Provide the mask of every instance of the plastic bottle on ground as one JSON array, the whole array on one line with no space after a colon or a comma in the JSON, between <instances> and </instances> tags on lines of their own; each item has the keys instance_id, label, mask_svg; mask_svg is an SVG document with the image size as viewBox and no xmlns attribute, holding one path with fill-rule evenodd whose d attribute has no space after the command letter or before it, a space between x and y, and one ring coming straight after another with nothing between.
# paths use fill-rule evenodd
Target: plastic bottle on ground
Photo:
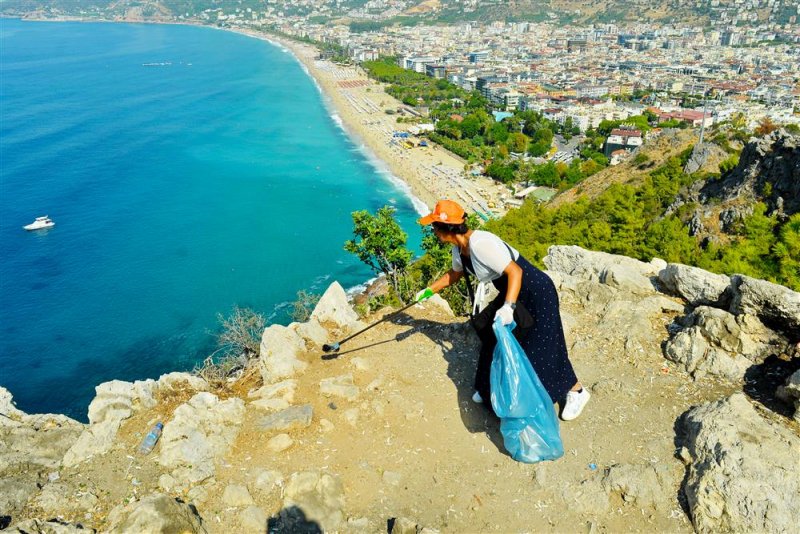
<instances>
[{"instance_id":1,"label":"plastic bottle on ground","mask_svg":"<svg viewBox=\"0 0 800 534\"><path fill-rule=\"evenodd\" d=\"M147 455L152 451L156 444L162 432L163 426L162 422L158 422L150 431L145 437L139 447L138 452L143 455Z\"/></svg>"}]
</instances>

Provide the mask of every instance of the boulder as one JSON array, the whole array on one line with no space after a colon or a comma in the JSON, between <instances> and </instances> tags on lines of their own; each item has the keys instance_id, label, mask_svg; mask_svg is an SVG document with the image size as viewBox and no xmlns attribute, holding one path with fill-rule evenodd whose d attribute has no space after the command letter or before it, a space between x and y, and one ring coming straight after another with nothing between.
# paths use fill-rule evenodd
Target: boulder
<instances>
[{"instance_id":1,"label":"boulder","mask_svg":"<svg viewBox=\"0 0 800 534\"><path fill-rule=\"evenodd\" d=\"M609 269L618 274L617 278L629 281L637 275L646 279L657 277L658 273L663 267L663 260L656 258L649 263L642 262L629 257L594 251L589 251L576 246L553 245L548 248L548 254L542 259L548 270L561 272L581 278L593 280L600 280L603 273ZM637 280L636 285L647 286L643 280Z\"/></svg>"},{"instance_id":2,"label":"boulder","mask_svg":"<svg viewBox=\"0 0 800 534\"><path fill-rule=\"evenodd\" d=\"M316 523L325 532L331 532L339 530L344 519L343 509L344 505L344 493L342 485L338 478L329 474L315 471L297 472L291 475L284 490L284 511L293 509L301 511L306 521Z\"/></svg>"},{"instance_id":3,"label":"boulder","mask_svg":"<svg viewBox=\"0 0 800 534\"><path fill-rule=\"evenodd\" d=\"M11 392L0 386L0 438L0 514L14 515L20 511L31 496L38 491L42 480L46 480L50 473L56 473L61 464L63 456L76 442L86 427L79 422L62 415L48 414L29 415L17 409L14 405Z\"/></svg>"},{"instance_id":4,"label":"boulder","mask_svg":"<svg viewBox=\"0 0 800 534\"><path fill-rule=\"evenodd\" d=\"M341 328L350 326L358 320L358 316L355 311L351 308L344 290L338 282L334 282L327 289L320 299L311 315L311 319L315 320L321 324L330 323Z\"/></svg>"},{"instance_id":5,"label":"boulder","mask_svg":"<svg viewBox=\"0 0 800 534\"><path fill-rule=\"evenodd\" d=\"M237 436L245 412L243 400L235 397L221 402L214 394L203 392L197 394L186 403L179 406L175 411L172 420L166 423L159 444L160 450L157 460L161 465L171 470L172 477L183 483L197 483L214 475L216 461L224 455Z\"/></svg>"},{"instance_id":6,"label":"boulder","mask_svg":"<svg viewBox=\"0 0 800 534\"><path fill-rule=\"evenodd\" d=\"M222 503L228 506L238 507L254 505L254 502L248 490L245 486L231 484L226 487L222 496Z\"/></svg>"},{"instance_id":7,"label":"boulder","mask_svg":"<svg viewBox=\"0 0 800 534\"><path fill-rule=\"evenodd\" d=\"M663 288L669 293L681 297L694 306L703 305L713 305L726 307L730 298L730 291L731 281L729 276L711 273L700 268L674 263L670 263L659 274L659 280Z\"/></svg>"},{"instance_id":8,"label":"boulder","mask_svg":"<svg viewBox=\"0 0 800 534\"><path fill-rule=\"evenodd\" d=\"M159 376L157 384L157 388L160 394L167 394L184 389L197 392L210 390L209 385L202 377L188 373L182 372L173 372Z\"/></svg>"},{"instance_id":9,"label":"boulder","mask_svg":"<svg viewBox=\"0 0 800 534\"><path fill-rule=\"evenodd\" d=\"M256 423L256 427L263 431L278 430L286 430L296 428L303 428L308 427L311 423L313 412L313 406L308 405L293 406L262 418Z\"/></svg>"},{"instance_id":10,"label":"boulder","mask_svg":"<svg viewBox=\"0 0 800 534\"><path fill-rule=\"evenodd\" d=\"M326 343L328 339L328 332L319 322L316 318L310 318L307 322L299 323L294 322L289 325L289 328L293 330L310 345L319 347Z\"/></svg>"},{"instance_id":11,"label":"boulder","mask_svg":"<svg viewBox=\"0 0 800 534\"><path fill-rule=\"evenodd\" d=\"M305 370L309 365L298 358L305 349L305 343L295 330L281 325L274 324L266 328L262 336L259 359L262 378L265 384L269 384L281 379L291 377Z\"/></svg>"},{"instance_id":12,"label":"boulder","mask_svg":"<svg viewBox=\"0 0 800 534\"><path fill-rule=\"evenodd\" d=\"M694 527L700 532L792 532L800 522L800 479L797 475L800 462L800 437L785 427L774 423L761 416L742 393L736 393L728 398L693 408L680 421L685 434L685 444L692 459L685 482L685 491Z\"/></svg>"},{"instance_id":13,"label":"boulder","mask_svg":"<svg viewBox=\"0 0 800 534\"><path fill-rule=\"evenodd\" d=\"M600 282L617 289L635 294L646 295L655 293L656 289L650 277L643 275L640 267L635 267L624 265L608 265L601 270L599 277Z\"/></svg>"},{"instance_id":14,"label":"boulder","mask_svg":"<svg viewBox=\"0 0 800 534\"><path fill-rule=\"evenodd\" d=\"M156 405L154 395L157 383L153 380L137 381L133 383L115 380L96 385L96 395L90 404L88 410L89 426L65 455L63 462L64 466L69 467L76 465L95 455L104 454L111 450L116 442L117 433L122 422L132 416L135 411L150 408Z\"/></svg>"},{"instance_id":15,"label":"boulder","mask_svg":"<svg viewBox=\"0 0 800 534\"><path fill-rule=\"evenodd\" d=\"M207 531L202 524L202 520L195 508L172 497L159 493L154 493L128 505L123 508L113 510L109 517L110 526L109 531L123 533L164 532L199 533Z\"/></svg>"},{"instance_id":16,"label":"boulder","mask_svg":"<svg viewBox=\"0 0 800 534\"><path fill-rule=\"evenodd\" d=\"M249 532L258 533L267 531L267 526L268 516L262 509L256 506L249 506L240 514L240 525L242 529L242 532Z\"/></svg>"},{"instance_id":17,"label":"boulder","mask_svg":"<svg viewBox=\"0 0 800 534\"><path fill-rule=\"evenodd\" d=\"M707 374L724 377L731 380L739 380L750 365L761 363L768 354L785 351L788 342L779 335L765 327L756 317L747 315L735 316L725 310L704 306L700 306L680 321L686 328L678 332L665 343L664 352L667 359L682 364L685 370L696 377Z\"/></svg>"},{"instance_id":18,"label":"boulder","mask_svg":"<svg viewBox=\"0 0 800 534\"><path fill-rule=\"evenodd\" d=\"M344 398L348 400L354 400L358 397L359 393L358 387L354 385L352 373L324 379L320 382L320 393L327 397L335 396Z\"/></svg>"},{"instance_id":19,"label":"boulder","mask_svg":"<svg viewBox=\"0 0 800 534\"><path fill-rule=\"evenodd\" d=\"M252 406L269 411L276 411L285 409L289 407L293 401L297 385L297 381L293 379L289 379L278 383L265 385L258 389L250 392L248 397L257 399L250 403Z\"/></svg>"},{"instance_id":20,"label":"boulder","mask_svg":"<svg viewBox=\"0 0 800 534\"><path fill-rule=\"evenodd\" d=\"M766 324L787 333L793 333L795 338L800 337L800 294L780 285L742 275L736 275L731 278L735 287L733 300L731 304L731 312L738 314L744 313L754 315Z\"/></svg>"}]
</instances>

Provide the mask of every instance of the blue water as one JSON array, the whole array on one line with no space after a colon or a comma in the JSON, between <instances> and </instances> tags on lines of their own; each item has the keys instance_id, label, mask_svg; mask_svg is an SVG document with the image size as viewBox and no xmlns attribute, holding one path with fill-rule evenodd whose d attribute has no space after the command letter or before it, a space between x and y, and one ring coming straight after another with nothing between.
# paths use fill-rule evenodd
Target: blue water
<instances>
[{"instance_id":1,"label":"blue water","mask_svg":"<svg viewBox=\"0 0 800 534\"><path fill-rule=\"evenodd\" d=\"M113 379L144 379L175 370L189 370L213 350L218 313L227 314L234 305L250 307L283 324L290 322L286 311L300 289L321 293L333 279L350 288L371 277L369 269L341 247L352 234L351 212L393 203L415 249L420 239L411 200L336 126L316 86L290 54L266 42L238 34L197 27L123 24L25 22L0 19L0 384L11 391L19 408L28 412L58 412L84 420L97 383ZM20 228L40 215L50 215L56 227L31 234Z\"/></svg>"}]
</instances>

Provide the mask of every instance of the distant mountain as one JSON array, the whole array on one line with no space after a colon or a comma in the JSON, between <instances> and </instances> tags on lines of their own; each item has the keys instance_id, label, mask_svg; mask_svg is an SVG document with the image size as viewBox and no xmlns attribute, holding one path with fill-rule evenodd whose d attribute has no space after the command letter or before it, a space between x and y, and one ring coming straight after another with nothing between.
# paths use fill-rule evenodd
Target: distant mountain
<instances>
[{"instance_id":1,"label":"distant mountain","mask_svg":"<svg viewBox=\"0 0 800 534\"><path fill-rule=\"evenodd\" d=\"M795 23L798 16L796 0L750 0L751 8L743 13L740 0L667 0L661 3L644 0L343 0L1 0L0 13L7 15L72 16L95 16L107 18L131 18L158 19L182 16L194 17L205 10L223 10L226 14L246 11L263 12L269 9L287 15L311 16L329 20L345 17L351 20L383 20L401 18L445 22L470 21L550 21L564 23L670 22L683 25L694 24L738 25L769 22L780 24Z\"/></svg>"}]
</instances>

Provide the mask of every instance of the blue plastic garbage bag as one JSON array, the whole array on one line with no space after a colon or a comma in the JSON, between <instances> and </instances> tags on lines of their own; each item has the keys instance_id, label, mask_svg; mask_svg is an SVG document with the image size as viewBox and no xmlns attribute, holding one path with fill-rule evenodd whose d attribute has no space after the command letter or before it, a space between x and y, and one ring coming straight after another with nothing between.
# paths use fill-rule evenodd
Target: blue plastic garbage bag
<instances>
[{"instance_id":1,"label":"blue plastic garbage bag","mask_svg":"<svg viewBox=\"0 0 800 534\"><path fill-rule=\"evenodd\" d=\"M492 405L501 422L500 428L506 449L515 460L528 463L557 459L563 455L563 446L560 436L558 422L554 406L549 396L515 337L511 333L515 324L505 326L498 320L494 320L493 329L498 342L494 351L490 377Z\"/></svg>"}]
</instances>

